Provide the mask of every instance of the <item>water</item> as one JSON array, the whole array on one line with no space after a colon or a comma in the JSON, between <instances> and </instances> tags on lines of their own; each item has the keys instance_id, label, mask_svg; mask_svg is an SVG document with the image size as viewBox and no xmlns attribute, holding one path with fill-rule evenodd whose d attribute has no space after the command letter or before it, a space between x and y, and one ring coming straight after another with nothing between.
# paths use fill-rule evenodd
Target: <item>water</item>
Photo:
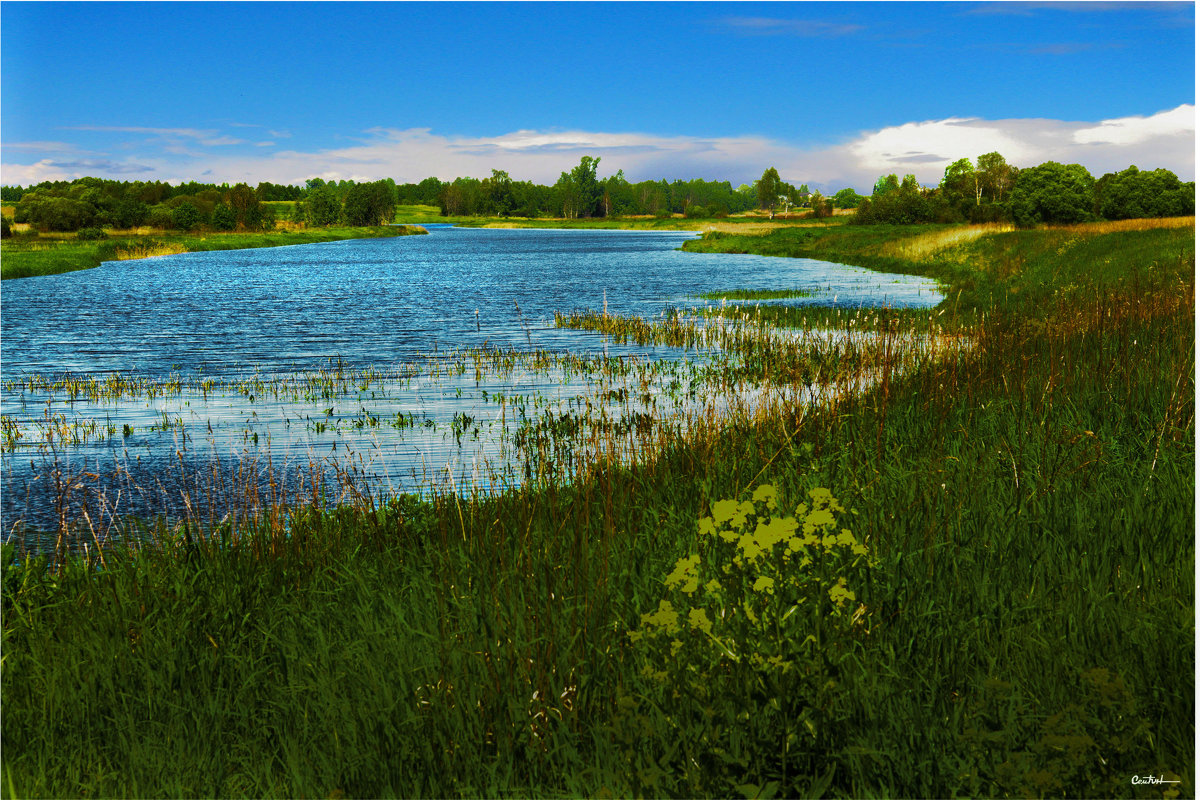
<instances>
[{"instance_id":1,"label":"water","mask_svg":"<svg viewBox=\"0 0 1200 800\"><path fill-rule=\"evenodd\" d=\"M556 419L584 408L585 398L608 391L609 400L587 407L618 419L685 406L697 393L694 373L653 363L681 356L667 348L616 346L604 336L552 327L554 312L606 307L610 314L656 316L668 308L700 304L688 296L715 290L800 288L817 294L788 302L928 308L942 299L931 281L801 259L686 253L676 249L693 234L674 232L434 229L429 235L252 250L198 253L105 264L95 270L5 282L0 299L0 374L6 383L30 375L133 375L160 381L176 376L185 388L167 396L84 401L53 393L5 388L0 401L7 429L23 435L1 455L0 513L6 538L18 522L53 528L57 519L54 472L90 476L111 513L177 513L193 478L214 464L305 468L316 462L328 475L354 469L369 488L401 491L439 483L504 486L527 478L529 452L519 452L511 437L523 425L526 434L548 415ZM426 358L469 348L625 356L638 365L641 390L621 397L611 378L528 365L490 366L455 374L450 361L432 370ZM345 381L333 395L281 390L277 379L322 369L347 376L373 369L375 380ZM256 395L234 385L249 378L266 379ZM47 446L46 430L58 427L61 434ZM203 380L219 388L201 393Z\"/></svg>"}]
</instances>

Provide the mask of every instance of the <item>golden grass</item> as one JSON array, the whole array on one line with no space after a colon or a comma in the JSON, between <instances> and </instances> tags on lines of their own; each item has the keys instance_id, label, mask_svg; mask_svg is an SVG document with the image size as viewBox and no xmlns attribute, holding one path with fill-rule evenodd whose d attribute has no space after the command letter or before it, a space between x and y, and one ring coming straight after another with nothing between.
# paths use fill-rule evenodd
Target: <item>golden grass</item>
<instances>
[{"instance_id":1,"label":"golden grass","mask_svg":"<svg viewBox=\"0 0 1200 800\"><path fill-rule=\"evenodd\" d=\"M1066 226L1050 226L1056 230L1062 230L1081 233L1099 234L1129 231L1140 231L1154 229L1188 227L1195 225L1195 217L1190 215L1185 217L1147 218L1083 223Z\"/></svg>"},{"instance_id":2,"label":"golden grass","mask_svg":"<svg viewBox=\"0 0 1200 800\"><path fill-rule=\"evenodd\" d=\"M179 243L162 243L151 246L139 245L128 248L118 248L115 254L117 260L131 260L166 255L174 255L188 252L187 247Z\"/></svg>"},{"instance_id":3,"label":"golden grass","mask_svg":"<svg viewBox=\"0 0 1200 800\"><path fill-rule=\"evenodd\" d=\"M105 228L106 232L111 236L146 236L162 232L158 229L146 225L124 229L116 228Z\"/></svg>"},{"instance_id":4,"label":"golden grass","mask_svg":"<svg viewBox=\"0 0 1200 800\"><path fill-rule=\"evenodd\" d=\"M969 242L986 235L1015 231L1014 225L1003 223L987 223L934 231L913 237L891 242L880 248L880 255L902 258L918 262L922 261L940 251Z\"/></svg>"}]
</instances>

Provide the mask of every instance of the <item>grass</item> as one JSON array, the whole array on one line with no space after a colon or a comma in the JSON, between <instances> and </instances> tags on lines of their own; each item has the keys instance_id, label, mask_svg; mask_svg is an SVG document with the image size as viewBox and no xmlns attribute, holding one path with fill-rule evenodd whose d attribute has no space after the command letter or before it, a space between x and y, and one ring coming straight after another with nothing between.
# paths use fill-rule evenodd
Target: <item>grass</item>
<instances>
[{"instance_id":1,"label":"grass","mask_svg":"<svg viewBox=\"0 0 1200 800\"><path fill-rule=\"evenodd\" d=\"M177 253L280 246L334 241L357 238L378 238L424 232L414 226L383 226L370 228L329 227L320 229L284 230L260 233L222 232L188 233L157 233L147 237L145 230L126 232L112 231L108 239L100 241L83 241L51 235L21 235L6 239L0 245L0 278L9 279L50 275L96 267L105 261L141 258Z\"/></svg>"},{"instance_id":2,"label":"grass","mask_svg":"<svg viewBox=\"0 0 1200 800\"><path fill-rule=\"evenodd\" d=\"M1006 231L959 237L949 227L782 229L761 237L704 239L696 247L808 256L933 275L951 291L922 327L906 315L871 316L873 383L811 407L789 403L658 443L651 457L633 465L599 459L571 479L531 481L499 497L464 491L430 499L364 497L342 508L265 504L255 520L208 529L143 522L155 547L95 552L58 562L6 552L3 577L3 757L0 790L6 795L501 795L1154 796L1194 796L1194 231L1187 227ZM767 483L778 493L777 523L822 486L846 509L836 517L867 550L869 563L832 565L809 609L853 593L851 626L812 625L816 643L785 640L780 662L757 663L732 640L723 649L697 650L696 628L680 628L661 643L675 678L660 677L664 656L630 633L671 620L660 603L700 601L663 583L697 547L698 519L718 519ZM900 365L896 354L935 325L969 337L970 347ZM705 586L705 597L742 626L754 624L727 592L757 591L748 584ZM1138 787L1130 777L1149 773L1182 784ZM828 322L809 309L808 336Z\"/></svg>"}]
</instances>

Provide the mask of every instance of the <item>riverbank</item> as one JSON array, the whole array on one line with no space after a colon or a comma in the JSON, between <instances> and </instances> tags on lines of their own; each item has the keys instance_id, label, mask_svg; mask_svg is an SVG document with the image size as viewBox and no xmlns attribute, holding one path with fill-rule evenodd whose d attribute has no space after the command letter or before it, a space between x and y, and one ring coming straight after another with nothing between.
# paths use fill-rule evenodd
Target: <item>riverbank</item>
<instances>
[{"instance_id":1,"label":"riverbank","mask_svg":"<svg viewBox=\"0 0 1200 800\"><path fill-rule=\"evenodd\" d=\"M807 315L781 322L879 335L874 388L819 408L783 408L695 437L665 441L642 466L594 463L580 481L533 481L501 497L450 493L432 501L361 497L334 511L282 506L212 531L158 528L159 551L93 553L60 565L3 558L4 795L310 795L1069 796L1194 795L1194 227L962 232L961 226L777 231L751 243L711 237L688 246L753 248L936 276L953 291L919 328L913 314ZM970 350L894 372L889 353L934 327L971 338ZM1131 789L1131 776L1152 774L1179 783ZM771 366L787 382L813 378Z\"/></svg>"},{"instance_id":2,"label":"riverbank","mask_svg":"<svg viewBox=\"0 0 1200 800\"><path fill-rule=\"evenodd\" d=\"M113 231L103 240L82 241L73 237L21 234L0 241L0 279L35 277L93 268L106 261L148 257L158 255L219 250L247 249L327 242L361 238L379 238L426 233L425 229L415 225L399 225L362 228L335 227L311 229L288 229L266 232L143 233Z\"/></svg>"}]
</instances>

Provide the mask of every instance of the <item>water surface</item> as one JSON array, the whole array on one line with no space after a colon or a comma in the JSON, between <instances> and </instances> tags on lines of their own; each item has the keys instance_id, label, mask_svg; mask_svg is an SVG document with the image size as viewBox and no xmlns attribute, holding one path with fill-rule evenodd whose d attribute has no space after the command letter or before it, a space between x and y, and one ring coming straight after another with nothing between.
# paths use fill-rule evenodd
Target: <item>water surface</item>
<instances>
[{"instance_id":1,"label":"water surface","mask_svg":"<svg viewBox=\"0 0 1200 800\"><path fill-rule=\"evenodd\" d=\"M690 233L432 228L429 235L251 250L195 253L105 264L93 270L5 282L1 299L0 372L6 384L0 399L8 430L22 433L0 456L3 481L0 503L5 538L18 522L53 529L66 476L88 476L68 505L148 516L204 506L219 518L225 499L212 487L218 471L228 492L243 492L228 475L292 474L315 469L333 486L350 471L370 491L417 491L429 486L498 488L525 481L554 444L543 435L585 417L623 435L652 415L657 419L692 408L705 393L694 368L705 354L614 344L604 336L552 327L554 312L587 308L652 317L669 308L702 305L692 294L733 289L806 289L815 295L787 302L927 308L941 300L932 281L809 260L679 252ZM189 388L164 396L90 399L14 387L23 375L101 375L117 373L161 380L177 375ZM445 355L472 348L622 356L639 366L621 380L577 370L494 364L479 374ZM334 390L276 391L299 373L354 374L377 369L376 380L345 380ZM205 393L195 387L207 378L222 388ZM258 389L232 388L246 381L267 381Z\"/></svg>"}]
</instances>

